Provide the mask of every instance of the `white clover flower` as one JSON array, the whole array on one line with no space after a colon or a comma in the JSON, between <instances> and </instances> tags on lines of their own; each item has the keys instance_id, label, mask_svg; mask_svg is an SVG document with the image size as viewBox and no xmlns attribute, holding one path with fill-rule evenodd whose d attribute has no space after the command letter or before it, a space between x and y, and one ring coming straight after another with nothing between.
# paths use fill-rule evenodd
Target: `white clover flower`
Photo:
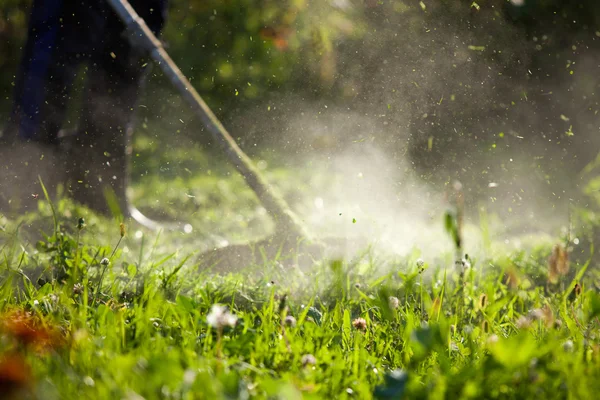
<instances>
[{"instance_id":1,"label":"white clover flower","mask_svg":"<svg viewBox=\"0 0 600 400\"><path fill-rule=\"evenodd\" d=\"M183 378L183 382L188 386L193 384L196 379L197 374L194 370L190 369L186 369L184 372Z\"/></svg>"},{"instance_id":2,"label":"white clover flower","mask_svg":"<svg viewBox=\"0 0 600 400\"><path fill-rule=\"evenodd\" d=\"M214 328L221 329L227 326L231 327L235 326L237 320L237 316L229 312L226 306L216 304L212 306L210 313L207 316L207 323Z\"/></svg>"},{"instance_id":3,"label":"white clover flower","mask_svg":"<svg viewBox=\"0 0 600 400\"><path fill-rule=\"evenodd\" d=\"M563 343L563 348L565 352L572 352L574 348L574 344L572 340L568 340Z\"/></svg>"},{"instance_id":4,"label":"white clover flower","mask_svg":"<svg viewBox=\"0 0 600 400\"><path fill-rule=\"evenodd\" d=\"M487 338L486 343L488 345L492 345L496 344L499 340L499 338L496 334L492 334Z\"/></svg>"},{"instance_id":5,"label":"white clover flower","mask_svg":"<svg viewBox=\"0 0 600 400\"><path fill-rule=\"evenodd\" d=\"M311 354L304 354L301 360L302 365L305 367L309 365L316 365L317 361L315 357Z\"/></svg>"},{"instance_id":6,"label":"white clover flower","mask_svg":"<svg viewBox=\"0 0 600 400\"><path fill-rule=\"evenodd\" d=\"M285 325L291 327L295 327L297 323L296 319L293 316L289 315L285 317L284 321Z\"/></svg>"},{"instance_id":7,"label":"white clover flower","mask_svg":"<svg viewBox=\"0 0 600 400\"><path fill-rule=\"evenodd\" d=\"M528 318L534 321L539 320L543 320L544 318L544 314L542 310L540 309L534 309L530 311L528 315Z\"/></svg>"},{"instance_id":8,"label":"white clover flower","mask_svg":"<svg viewBox=\"0 0 600 400\"><path fill-rule=\"evenodd\" d=\"M427 266L424 260L420 258L416 261L416 264L418 269L418 273L420 274L424 272Z\"/></svg>"},{"instance_id":9,"label":"white clover flower","mask_svg":"<svg viewBox=\"0 0 600 400\"><path fill-rule=\"evenodd\" d=\"M100 260L100 265L104 266L105 267L109 266L110 265L110 261L109 259L105 257L106 258L102 258L101 262Z\"/></svg>"},{"instance_id":10,"label":"white clover flower","mask_svg":"<svg viewBox=\"0 0 600 400\"><path fill-rule=\"evenodd\" d=\"M75 283L73 287L73 294L78 295L82 294L84 290L84 286L80 283Z\"/></svg>"},{"instance_id":11,"label":"white clover flower","mask_svg":"<svg viewBox=\"0 0 600 400\"><path fill-rule=\"evenodd\" d=\"M518 329L525 329L529 328L531 324L531 320L528 318L524 316L522 316L518 318L515 324Z\"/></svg>"},{"instance_id":12,"label":"white clover flower","mask_svg":"<svg viewBox=\"0 0 600 400\"><path fill-rule=\"evenodd\" d=\"M87 376L83 378L83 380L84 384L90 387L94 387L95 385L95 381L89 376Z\"/></svg>"},{"instance_id":13,"label":"white clover flower","mask_svg":"<svg viewBox=\"0 0 600 400\"><path fill-rule=\"evenodd\" d=\"M360 317L358 318L357 318L352 321L352 325L358 330L362 331L366 330L367 326L367 323L365 319Z\"/></svg>"},{"instance_id":14,"label":"white clover flower","mask_svg":"<svg viewBox=\"0 0 600 400\"><path fill-rule=\"evenodd\" d=\"M388 300L389 302L389 307L392 309L398 309L399 305L399 300L397 297L391 296L390 296Z\"/></svg>"}]
</instances>

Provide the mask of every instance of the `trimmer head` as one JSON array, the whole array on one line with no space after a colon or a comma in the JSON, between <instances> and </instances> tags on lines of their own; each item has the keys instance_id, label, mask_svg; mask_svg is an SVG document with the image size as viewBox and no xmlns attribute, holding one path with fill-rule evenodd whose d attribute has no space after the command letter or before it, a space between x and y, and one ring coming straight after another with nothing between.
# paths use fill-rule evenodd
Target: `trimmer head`
<instances>
[{"instance_id":1,"label":"trimmer head","mask_svg":"<svg viewBox=\"0 0 600 400\"><path fill-rule=\"evenodd\" d=\"M294 266L304 268L314 264L318 260L348 258L366 248L368 241L364 238L342 238L330 237L311 242L306 240L294 240L293 237L283 238L279 235L273 235L256 242L232 244L219 248L215 248L201 254L197 260L200 265L200 269L220 273L239 271L243 267L251 265L262 265L276 261L286 267Z\"/></svg>"}]
</instances>

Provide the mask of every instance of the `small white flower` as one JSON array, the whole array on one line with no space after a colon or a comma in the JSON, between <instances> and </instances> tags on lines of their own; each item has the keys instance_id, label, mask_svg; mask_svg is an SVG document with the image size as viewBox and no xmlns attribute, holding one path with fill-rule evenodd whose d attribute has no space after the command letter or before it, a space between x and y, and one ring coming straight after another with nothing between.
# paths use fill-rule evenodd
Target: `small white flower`
<instances>
[{"instance_id":1,"label":"small white flower","mask_svg":"<svg viewBox=\"0 0 600 400\"><path fill-rule=\"evenodd\" d=\"M85 376L83 380L84 384L90 387L94 387L95 385L95 381L89 376Z\"/></svg>"},{"instance_id":2,"label":"small white flower","mask_svg":"<svg viewBox=\"0 0 600 400\"><path fill-rule=\"evenodd\" d=\"M524 316L522 316L518 318L515 324L518 329L525 329L529 328L531 324L531 320L528 318Z\"/></svg>"},{"instance_id":3,"label":"small white flower","mask_svg":"<svg viewBox=\"0 0 600 400\"><path fill-rule=\"evenodd\" d=\"M542 310L540 309L534 309L530 311L528 316L529 318L530 319L534 321L539 320L543 320L544 318L544 314Z\"/></svg>"},{"instance_id":4,"label":"small white flower","mask_svg":"<svg viewBox=\"0 0 600 400\"><path fill-rule=\"evenodd\" d=\"M563 348L565 352L572 352L574 348L574 344L572 340L568 340L563 343Z\"/></svg>"},{"instance_id":5,"label":"small white flower","mask_svg":"<svg viewBox=\"0 0 600 400\"><path fill-rule=\"evenodd\" d=\"M355 319L352 322L353 327L360 331L362 331L366 330L367 326L367 323L365 319L360 317Z\"/></svg>"},{"instance_id":6,"label":"small white flower","mask_svg":"<svg viewBox=\"0 0 600 400\"><path fill-rule=\"evenodd\" d=\"M237 316L236 316L228 311L226 306L216 304L212 306L210 313L207 316L207 323L211 326L215 328L221 329L227 326L234 327L237 321Z\"/></svg>"},{"instance_id":7,"label":"small white flower","mask_svg":"<svg viewBox=\"0 0 600 400\"><path fill-rule=\"evenodd\" d=\"M82 284L80 283L75 283L73 287L73 294L78 295L82 294L84 290L84 288Z\"/></svg>"},{"instance_id":8,"label":"small white flower","mask_svg":"<svg viewBox=\"0 0 600 400\"><path fill-rule=\"evenodd\" d=\"M34 300L33 303L34 306L39 306L39 301L38 300Z\"/></svg>"},{"instance_id":9,"label":"small white flower","mask_svg":"<svg viewBox=\"0 0 600 400\"><path fill-rule=\"evenodd\" d=\"M317 361L315 357L311 354L304 354L301 360L302 365L306 367L306 366L311 365L316 365Z\"/></svg>"},{"instance_id":10,"label":"small white flower","mask_svg":"<svg viewBox=\"0 0 600 400\"><path fill-rule=\"evenodd\" d=\"M104 266L105 267L109 266L110 265L110 261L109 259L105 257L106 258L104 258L100 261L100 265Z\"/></svg>"},{"instance_id":11,"label":"small white flower","mask_svg":"<svg viewBox=\"0 0 600 400\"><path fill-rule=\"evenodd\" d=\"M416 265L418 269L418 273L420 274L424 272L426 268L427 267L425 262L423 259L419 258L416 262Z\"/></svg>"},{"instance_id":12,"label":"small white flower","mask_svg":"<svg viewBox=\"0 0 600 400\"><path fill-rule=\"evenodd\" d=\"M496 334L492 334L487 338L486 342L488 345L492 345L496 344L499 340L499 338Z\"/></svg>"},{"instance_id":13,"label":"small white flower","mask_svg":"<svg viewBox=\"0 0 600 400\"><path fill-rule=\"evenodd\" d=\"M188 386L193 384L196 378L197 374L194 370L190 369L186 369L184 372L183 378L183 382Z\"/></svg>"},{"instance_id":14,"label":"small white flower","mask_svg":"<svg viewBox=\"0 0 600 400\"><path fill-rule=\"evenodd\" d=\"M285 325L291 327L295 327L297 322L295 318L293 316L289 315L285 317L284 321Z\"/></svg>"},{"instance_id":15,"label":"small white flower","mask_svg":"<svg viewBox=\"0 0 600 400\"><path fill-rule=\"evenodd\" d=\"M399 300L397 297L391 296L389 298L389 307L392 309L397 309L399 306Z\"/></svg>"}]
</instances>

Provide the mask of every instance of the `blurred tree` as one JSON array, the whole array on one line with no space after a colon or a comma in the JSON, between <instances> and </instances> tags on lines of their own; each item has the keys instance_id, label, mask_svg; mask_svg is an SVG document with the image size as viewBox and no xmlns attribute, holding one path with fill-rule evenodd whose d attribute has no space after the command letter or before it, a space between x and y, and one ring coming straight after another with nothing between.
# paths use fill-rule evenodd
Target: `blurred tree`
<instances>
[{"instance_id":1,"label":"blurred tree","mask_svg":"<svg viewBox=\"0 0 600 400\"><path fill-rule=\"evenodd\" d=\"M594 156L600 143L597 118L600 53L600 2L592 0L427 0L423 2L402 0L173 0L164 39L170 53L221 118L235 120L242 110L254 110L273 93L310 99L326 99L329 105L356 112L377 122L369 130L389 151L400 156L410 155L424 175L446 181L475 173L484 180L511 178L515 172L508 165L509 154L522 153L540 181L550 182L573 174ZM0 83L2 109L7 110L12 82L26 28L28 0L5 0L0 7ZM281 132L298 108L292 104L271 130ZM490 170L472 171L484 161L499 171L494 177ZM346 130L341 134L365 136L365 131L353 132ZM262 124L269 119L261 114L254 118ZM165 100L154 96L156 104ZM252 137L256 144L262 137ZM543 162L549 169L539 168Z\"/></svg>"},{"instance_id":2,"label":"blurred tree","mask_svg":"<svg viewBox=\"0 0 600 400\"><path fill-rule=\"evenodd\" d=\"M309 87L313 89L327 87L333 82L336 70L336 63L334 43L342 38L359 36L362 32L358 10L343 5L348 2L344 0L315 2L305 0L207 0L173 1L170 13L170 22L165 34L171 54L179 63L182 69L213 104L224 105L231 104L236 96L236 105L242 99L257 99L267 91L288 90L293 87Z\"/></svg>"}]
</instances>

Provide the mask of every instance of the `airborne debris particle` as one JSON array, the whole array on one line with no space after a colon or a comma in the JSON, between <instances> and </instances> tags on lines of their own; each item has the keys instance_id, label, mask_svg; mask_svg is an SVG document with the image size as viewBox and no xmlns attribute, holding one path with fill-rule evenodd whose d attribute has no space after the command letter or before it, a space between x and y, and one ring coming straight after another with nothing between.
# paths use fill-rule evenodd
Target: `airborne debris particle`
<instances>
[{"instance_id":1,"label":"airborne debris particle","mask_svg":"<svg viewBox=\"0 0 600 400\"><path fill-rule=\"evenodd\" d=\"M485 50L485 46L483 46L469 45L468 48L469 50L478 51L483 51Z\"/></svg>"},{"instance_id":2,"label":"airborne debris particle","mask_svg":"<svg viewBox=\"0 0 600 400\"><path fill-rule=\"evenodd\" d=\"M574 133L572 129L572 125L570 125L568 130L565 133L565 135L569 137L574 136Z\"/></svg>"},{"instance_id":3,"label":"airborne debris particle","mask_svg":"<svg viewBox=\"0 0 600 400\"><path fill-rule=\"evenodd\" d=\"M317 209L323 209L324 207L324 200L320 197L318 197L314 199L314 204Z\"/></svg>"}]
</instances>

